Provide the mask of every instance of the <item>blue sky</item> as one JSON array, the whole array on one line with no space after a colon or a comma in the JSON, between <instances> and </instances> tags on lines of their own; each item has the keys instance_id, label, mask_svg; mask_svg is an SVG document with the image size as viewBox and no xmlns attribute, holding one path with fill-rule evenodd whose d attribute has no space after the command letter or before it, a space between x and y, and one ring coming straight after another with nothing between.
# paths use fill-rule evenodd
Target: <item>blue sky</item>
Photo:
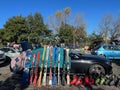
<instances>
[{"instance_id":1,"label":"blue sky","mask_svg":"<svg viewBox=\"0 0 120 90\"><path fill-rule=\"evenodd\" d=\"M97 27L98 22L102 19L103 16L109 13L113 15L115 17L117 17L118 13L119 11L120 13L120 0L0 0L0 28L3 28L3 26L7 20L9 18L14 16L21 15L24 17L24 16L28 16L30 14L35 14L33 13L37 12L41 13L44 19L44 22L46 22L47 17L54 14L55 12L59 10L63 10L64 8L69 7L71 8L71 13L73 16L77 13L79 13L84 14L84 18L87 24L87 28L86 29L87 33L90 33L94 31Z\"/></svg>"}]
</instances>

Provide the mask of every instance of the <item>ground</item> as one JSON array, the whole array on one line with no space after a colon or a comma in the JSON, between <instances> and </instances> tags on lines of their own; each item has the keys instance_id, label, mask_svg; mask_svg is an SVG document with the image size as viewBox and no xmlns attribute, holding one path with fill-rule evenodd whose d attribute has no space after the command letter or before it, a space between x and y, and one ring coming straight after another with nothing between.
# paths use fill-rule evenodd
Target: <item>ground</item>
<instances>
[{"instance_id":1,"label":"ground","mask_svg":"<svg viewBox=\"0 0 120 90\"><path fill-rule=\"evenodd\" d=\"M93 85L90 87L83 87L69 86L71 87L66 86L62 86L46 87L42 87L40 88L32 86L34 85L29 85L25 87L23 87L20 85L21 81L21 76L18 74L14 74L10 71L9 67L9 63L11 62L9 62L2 64L0 62L0 90L120 90L120 87L112 86L103 85L99 86L101 85L97 86ZM112 63L113 69L113 73L117 75L119 75L120 73L120 61L115 61Z\"/></svg>"}]
</instances>

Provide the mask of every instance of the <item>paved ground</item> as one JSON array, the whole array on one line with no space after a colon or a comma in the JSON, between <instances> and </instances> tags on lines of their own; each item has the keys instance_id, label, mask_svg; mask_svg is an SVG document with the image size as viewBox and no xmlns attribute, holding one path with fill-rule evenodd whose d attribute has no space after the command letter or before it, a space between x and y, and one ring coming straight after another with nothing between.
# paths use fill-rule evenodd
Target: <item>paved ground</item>
<instances>
[{"instance_id":1,"label":"paved ground","mask_svg":"<svg viewBox=\"0 0 120 90\"><path fill-rule=\"evenodd\" d=\"M94 85L90 87L82 87L70 86L72 87L63 86L47 87L43 87L39 88L37 87L33 87L33 85L25 86L27 87L22 87L20 86L21 80L21 76L17 74L16 75L11 72L9 68L9 62L2 64L0 62L0 90L120 90L120 87L110 86L104 86L106 85L99 86L101 85L97 86ZM113 69L113 73L117 75L119 75L120 73L120 61L115 61L117 62L112 63Z\"/></svg>"}]
</instances>

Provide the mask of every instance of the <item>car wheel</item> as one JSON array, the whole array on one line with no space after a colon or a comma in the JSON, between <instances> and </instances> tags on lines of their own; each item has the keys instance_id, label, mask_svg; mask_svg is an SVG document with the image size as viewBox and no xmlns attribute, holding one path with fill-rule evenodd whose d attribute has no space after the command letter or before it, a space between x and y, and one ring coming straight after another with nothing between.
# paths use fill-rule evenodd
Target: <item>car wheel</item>
<instances>
[{"instance_id":1,"label":"car wheel","mask_svg":"<svg viewBox=\"0 0 120 90\"><path fill-rule=\"evenodd\" d=\"M101 74L105 74L105 69L103 68L104 67L98 64L93 64L95 65L90 66L89 70L89 74L96 74L100 75Z\"/></svg>"}]
</instances>

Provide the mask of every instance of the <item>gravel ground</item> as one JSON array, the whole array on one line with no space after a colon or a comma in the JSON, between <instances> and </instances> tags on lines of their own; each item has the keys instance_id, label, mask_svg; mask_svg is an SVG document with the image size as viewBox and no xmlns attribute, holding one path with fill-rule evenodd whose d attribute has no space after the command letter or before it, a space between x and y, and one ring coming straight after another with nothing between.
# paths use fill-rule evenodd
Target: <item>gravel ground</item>
<instances>
[{"instance_id":1,"label":"gravel ground","mask_svg":"<svg viewBox=\"0 0 120 90\"><path fill-rule=\"evenodd\" d=\"M21 87L20 84L21 80L21 76L18 74L14 74L10 71L9 66L9 62L2 64L0 62L0 90L120 90L120 87L111 86L103 85L99 86L101 85L97 86L93 85L90 87L79 86L79 87L73 86L67 87L69 86L58 86L50 87L50 86L38 88L39 87L33 87L33 85L30 85L25 87ZM112 63L113 69L113 73L117 75L119 75L120 73L120 61L114 61L116 62Z\"/></svg>"}]
</instances>

